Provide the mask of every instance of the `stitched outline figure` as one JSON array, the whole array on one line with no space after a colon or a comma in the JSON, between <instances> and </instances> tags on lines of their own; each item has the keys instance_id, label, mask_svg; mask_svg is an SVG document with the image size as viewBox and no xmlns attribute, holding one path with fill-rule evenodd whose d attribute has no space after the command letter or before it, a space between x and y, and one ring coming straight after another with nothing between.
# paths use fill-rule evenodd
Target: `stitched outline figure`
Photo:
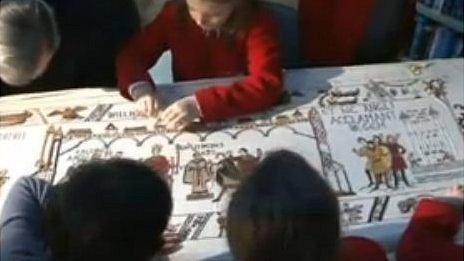
<instances>
[{"instance_id":1,"label":"stitched outline figure","mask_svg":"<svg viewBox=\"0 0 464 261\"><path fill-rule=\"evenodd\" d=\"M406 152L406 150L403 146L398 143L399 134L395 135L387 135L387 141L386 145L390 151L392 160L391 169L395 184L395 188L398 188L400 176L401 174L401 179L405 184L406 186L411 187L411 186L406 176L405 170L407 169L407 165L405 160L403 156Z\"/></svg>"}]
</instances>

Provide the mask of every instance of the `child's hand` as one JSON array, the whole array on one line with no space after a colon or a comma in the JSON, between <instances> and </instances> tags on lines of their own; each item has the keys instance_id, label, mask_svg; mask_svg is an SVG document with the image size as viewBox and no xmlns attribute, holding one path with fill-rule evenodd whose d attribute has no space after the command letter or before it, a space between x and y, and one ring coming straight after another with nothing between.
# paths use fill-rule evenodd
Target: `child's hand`
<instances>
[{"instance_id":1,"label":"child's hand","mask_svg":"<svg viewBox=\"0 0 464 261\"><path fill-rule=\"evenodd\" d=\"M446 196L451 197L462 199L464 199L464 187L461 185L455 185L449 190Z\"/></svg>"},{"instance_id":2,"label":"child's hand","mask_svg":"<svg viewBox=\"0 0 464 261\"><path fill-rule=\"evenodd\" d=\"M157 115L160 108L160 100L158 95L152 84L149 82L138 82L130 89L130 93L137 105L137 110L143 115L150 117Z\"/></svg>"},{"instance_id":3,"label":"child's hand","mask_svg":"<svg viewBox=\"0 0 464 261\"><path fill-rule=\"evenodd\" d=\"M464 193L463 186L461 185L456 185L449 189L448 192L442 197L435 197L435 200L445 203L453 207L458 210L459 213L462 213L463 204L464 200Z\"/></svg>"},{"instance_id":4,"label":"child's hand","mask_svg":"<svg viewBox=\"0 0 464 261\"><path fill-rule=\"evenodd\" d=\"M174 130L182 130L194 121L200 117L200 112L198 107L197 102L194 96L189 96L179 100L172 104L161 114L160 119L160 123L166 126L167 129Z\"/></svg>"},{"instance_id":5,"label":"child's hand","mask_svg":"<svg viewBox=\"0 0 464 261\"><path fill-rule=\"evenodd\" d=\"M144 115L148 117L154 117L158 114L160 106L160 101L157 95L156 96L156 92L152 92L152 93L141 95L136 101L138 111Z\"/></svg>"},{"instance_id":6,"label":"child's hand","mask_svg":"<svg viewBox=\"0 0 464 261\"><path fill-rule=\"evenodd\" d=\"M182 248L182 244L181 246L182 241L181 237L179 233L168 232L164 232L163 237L164 241L164 245L162 247L160 255L169 255L175 252L176 252Z\"/></svg>"}]
</instances>

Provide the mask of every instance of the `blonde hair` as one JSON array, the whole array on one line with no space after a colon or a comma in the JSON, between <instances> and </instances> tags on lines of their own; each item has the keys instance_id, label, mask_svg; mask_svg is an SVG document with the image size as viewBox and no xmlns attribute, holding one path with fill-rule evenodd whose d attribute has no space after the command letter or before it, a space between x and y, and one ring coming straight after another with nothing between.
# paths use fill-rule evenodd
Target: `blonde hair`
<instances>
[{"instance_id":1,"label":"blonde hair","mask_svg":"<svg viewBox=\"0 0 464 261\"><path fill-rule=\"evenodd\" d=\"M236 5L231 15L226 23L223 27L222 31L232 36L241 36L243 32L247 29L249 25L254 13L258 8L258 0L203 0L206 1L221 4L225 4L235 2ZM181 7L179 10L179 15L180 19L184 22L189 18L188 7L185 0L181 1Z\"/></svg>"},{"instance_id":2,"label":"blonde hair","mask_svg":"<svg viewBox=\"0 0 464 261\"><path fill-rule=\"evenodd\" d=\"M40 58L42 57L44 50L54 52L59 48L60 38L53 10L48 4L41 0L2 0L0 3L0 78L9 84L14 85L24 85L28 83L38 76L37 73Z\"/></svg>"}]
</instances>

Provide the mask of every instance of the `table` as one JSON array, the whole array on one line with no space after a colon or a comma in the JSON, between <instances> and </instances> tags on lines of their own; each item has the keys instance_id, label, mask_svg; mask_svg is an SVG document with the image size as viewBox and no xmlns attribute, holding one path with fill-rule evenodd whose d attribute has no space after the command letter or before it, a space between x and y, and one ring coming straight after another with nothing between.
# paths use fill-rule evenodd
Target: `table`
<instances>
[{"instance_id":1,"label":"table","mask_svg":"<svg viewBox=\"0 0 464 261\"><path fill-rule=\"evenodd\" d=\"M102 88L94 88L12 96L0 98L0 207L15 180L24 175L33 175L56 183L63 179L68 168L94 158L128 157L141 160L150 160L161 156L170 163L166 175L170 177L175 207L169 229L181 233L185 239L183 250L171 256L175 260L194 260L214 256L227 250L225 232L219 221L223 216L233 190L224 188L216 181L216 171L223 163L221 159L231 157L237 165L246 158L258 159L267 151L282 148L293 150L301 154L318 169L339 196L342 225L345 233L363 235L376 239L389 250L393 249L420 197L443 194L452 184L463 183L464 173L464 98L463 59L446 59L390 64L291 70L285 72L286 99L283 103L266 112L206 126L197 125L188 132L172 132L137 113L134 104L127 102L115 91ZM384 173L373 167L363 155L364 140L378 141L377 146L399 146L404 148L404 153L394 152L388 153L405 162L405 167L391 167ZM162 85L158 88L166 100L171 102L211 83L228 82L236 79L214 79ZM383 175L384 180L378 189L368 184L369 174ZM199 173L188 167L197 164L200 159L209 166ZM204 186L194 187L190 179L195 175L207 182ZM399 177L398 187L389 188L395 175ZM400 170L405 170L405 180L400 178ZM413 186L407 187L406 180Z\"/></svg>"}]
</instances>

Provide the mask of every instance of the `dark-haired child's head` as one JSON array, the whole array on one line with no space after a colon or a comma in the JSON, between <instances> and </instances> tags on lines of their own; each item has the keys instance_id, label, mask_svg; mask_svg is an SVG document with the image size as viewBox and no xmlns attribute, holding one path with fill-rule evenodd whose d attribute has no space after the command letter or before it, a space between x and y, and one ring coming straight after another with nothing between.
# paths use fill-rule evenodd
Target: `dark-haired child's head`
<instances>
[{"instance_id":1,"label":"dark-haired child's head","mask_svg":"<svg viewBox=\"0 0 464 261\"><path fill-rule=\"evenodd\" d=\"M53 255L56 260L134 260L138 261L149 260L163 245L162 234L167 225L172 209L172 201L170 193L166 185L157 174L141 163L132 160L122 159L114 159L105 161L93 161L82 165L72 170L67 181L55 187L55 195L45 210L45 232Z\"/></svg>"},{"instance_id":2,"label":"dark-haired child's head","mask_svg":"<svg viewBox=\"0 0 464 261\"><path fill-rule=\"evenodd\" d=\"M338 252L340 231L338 202L336 196L318 172L312 167L300 156L292 152L283 150L269 153L260 163L254 173L246 180L242 184L233 196L228 209L227 234L232 253L239 261L304 260L335 260Z\"/></svg>"}]
</instances>

